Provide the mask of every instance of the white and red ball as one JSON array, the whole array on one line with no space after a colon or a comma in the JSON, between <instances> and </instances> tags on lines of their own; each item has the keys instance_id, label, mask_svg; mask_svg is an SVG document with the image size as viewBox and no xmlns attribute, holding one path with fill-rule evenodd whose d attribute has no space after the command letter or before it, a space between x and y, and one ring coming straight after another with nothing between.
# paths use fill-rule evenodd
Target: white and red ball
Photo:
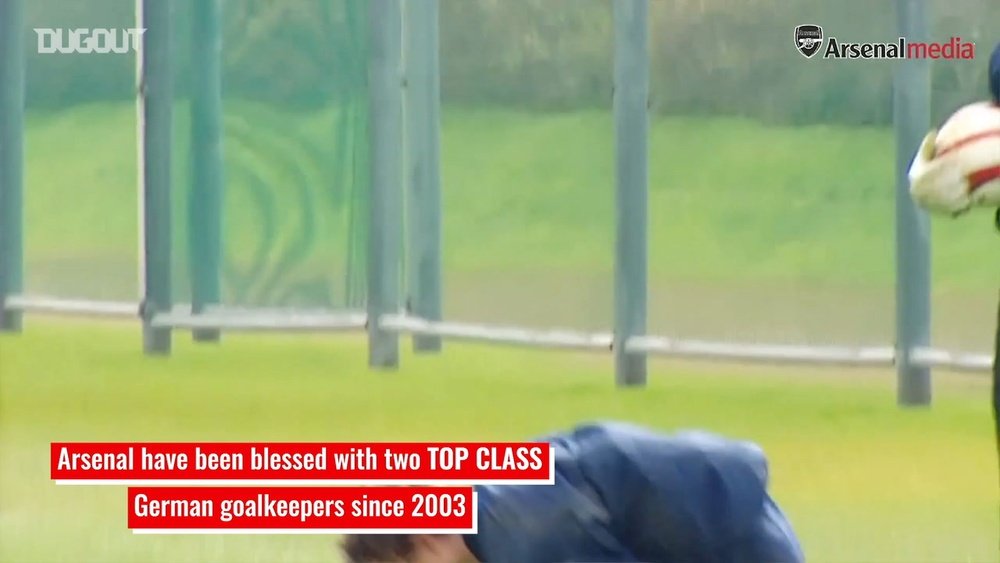
<instances>
[{"instance_id":1,"label":"white and red ball","mask_svg":"<svg viewBox=\"0 0 1000 563\"><path fill-rule=\"evenodd\" d=\"M911 193L918 203L931 210L957 214L974 207L1000 207L1000 107L987 101L964 106L949 117L939 130L928 135L910 168Z\"/></svg>"}]
</instances>

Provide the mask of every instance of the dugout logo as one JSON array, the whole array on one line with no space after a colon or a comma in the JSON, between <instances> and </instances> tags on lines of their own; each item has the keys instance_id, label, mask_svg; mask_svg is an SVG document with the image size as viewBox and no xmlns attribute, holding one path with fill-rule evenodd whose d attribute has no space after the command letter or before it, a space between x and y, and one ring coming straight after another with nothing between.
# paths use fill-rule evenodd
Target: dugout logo
<instances>
[{"instance_id":1,"label":"dugout logo","mask_svg":"<svg viewBox=\"0 0 1000 563\"><path fill-rule=\"evenodd\" d=\"M821 26L810 24L803 24L797 26L794 31L795 46L801 54L807 58L811 58L821 49L823 42L823 30Z\"/></svg>"},{"instance_id":2,"label":"dugout logo","mask_svg":"<svg viewBox=\"0 0 1000 563\"><path fill-rule=\"evenodd\" d=\"M138 51L141 44L141 39L146 29L56 29L34 28L37 38L37 53L42 54L124 54Z\"/></svg>"}]
</instances>

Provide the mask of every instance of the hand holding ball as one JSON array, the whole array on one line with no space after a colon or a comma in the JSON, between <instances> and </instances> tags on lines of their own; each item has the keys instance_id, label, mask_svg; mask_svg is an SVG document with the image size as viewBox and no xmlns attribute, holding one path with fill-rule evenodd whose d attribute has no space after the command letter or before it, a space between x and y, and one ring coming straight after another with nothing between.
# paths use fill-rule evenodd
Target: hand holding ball
<instances>
[{"instance_id":1,"label":"hand holding ball","mask_svg":"<svg viewBox=\"0 0 1000 563\"><path fill-rule=\"evenodd\" d=\"M910 191L915 201L929 211L957 216L975 207L1000 207L1000 106L986 101L965 106L952 115L939 130L932 130L924 139L909 169Z\"/></svg>"}]
</instances>

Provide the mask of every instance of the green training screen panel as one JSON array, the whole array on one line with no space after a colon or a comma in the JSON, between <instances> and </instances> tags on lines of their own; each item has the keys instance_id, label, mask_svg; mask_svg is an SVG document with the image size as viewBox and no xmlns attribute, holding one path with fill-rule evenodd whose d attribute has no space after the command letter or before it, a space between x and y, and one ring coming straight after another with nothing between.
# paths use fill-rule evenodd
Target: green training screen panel
<instances>
[{"instance_id":1,"label":"green training screen panel","mask_svg":"<svg viewBox=\"0 0 1000 563\"><path fill-rule=\"evenodd\" d=\"M222 304L238 307L357 308L363 304L367 221L366 198L369 172L367 126L367 7L363 0L313 0L291 3L262 3L245 0L223 2L217 31L205 26L204 14L192 14L198 7L183 1L175 13L176 69L174 200L174 300L192 299L192 279L218 274ZM199 66L205 62L196 46L218 33L222 42L218 61L221 77L221 117L193 108L198 95L213 97L198 78ZM210 134L219 126L222 158L221 190L215 193L196 170L195 153L212 144L199 137ZM218 237L218 254L211 255L211 237Z\"/></svg>"}]
</instances>

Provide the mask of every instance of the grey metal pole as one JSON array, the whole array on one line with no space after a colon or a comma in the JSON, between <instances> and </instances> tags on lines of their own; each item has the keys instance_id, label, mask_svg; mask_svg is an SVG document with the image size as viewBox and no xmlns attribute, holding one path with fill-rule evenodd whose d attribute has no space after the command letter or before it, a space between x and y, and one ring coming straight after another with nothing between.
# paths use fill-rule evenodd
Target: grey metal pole
<instances>
[{"instance_id":1,"label":"grey metal pole","mask_svg":"<svg viewBox=\"0 0 1000 563\"><path fill-rule=\"evenodd\" d=\"M630 337L645 335L647 310L648 184L648 101L649 97L648 0L614 0L615 49L614 66L614 111L616 134L616 213L614 350L616 383L620 386L646 385L646 356L642 353L627 353L625 343Z\"/></svg>"},{"instance_id":2,"label":"grey metal pole","mask_svg":"<svg viewBox=\"0 0 1000 563\"><path fill-rule=\"evenodd\" d=\"M408 213L407 221L409 246L407 270L409 312L417 317L438 322L442 317L442 204L440 170L440 101L439 46L439 0L407 0L406 5L406 109ZM429 335L415 335L412 340L416 352L437 352L441 350L441 337Z\"/></svg>"},{"instance_id":3,"label":"grey metal pole","mask_svg":"<svg viewBox=\"0 0 1000 563\"><path fill-rule=\"evenodd\" d=\"M931 289L930 222L928 215L917 206L909 194L908 167L930 125L931 97L931 69L929 60L907 59L897 63L894 78L894 118L896 141L896 309L897 397L899 404L905 406L929 405L931 401L931 376L929 368L913 365L909 357L912 349L929 345L931 317L930 293ZM930 40L929 0L896 0L898 33L913 42Z\"/></svg>"},{"instance_id":4,"label":"grey metal pole","mask_svg":"<svg viewBox=\"0 0 1000 563\"><path fill-rule=\"evenodd\" d=\"M397 368L399 361L399 339L397 333L380 329L379 320L382 315L398 312L399 306L402 217L403 98L402 87L402 6L400 0L369 0L370 45L369 56L369 93L371 185L370 189L369 254L367 278L368 288L368 305L369 366L380 368Z\"/></svg>"},{"instance_id":5,"label":"grey metal pole","mask_svg":"<svg viewBox=\"0 0 1000 563\"><path fill-rule=\"evenodd\" d=\"M6 298L21 293L23 285L23 142L25 71L23 16L23 0L0 0L0 332L19 332L22 327L22 313L18 310L7 310L4 305Z\"/></svg>"},{"instance_id":6,"label":"grey metal pole","mask_svg":"<svg viewBox=\"0 0 1000 563\"><path fill-rule=\"evenodd\" d=\"M167 355L171 348L171 333L169 327L153 327L150 321L155 313L171 311L172 305L171 280L171 167L172 117L171 0L138 0L140 27L146 30L142 38L139 87L143 208L143 300L142 307L144 352L149 355Z\"/></svg>"},{"instance_id":7,"label":"grey metal pole","mask_svg":"<svg viewBox=\"0 0 1000 563\"><path fill-rule=\"evenodd\" d=\"M191 133L190 151L192 174L188 200L189 234L189 270L192 292L192 312L201 314L206 307L219 304L221 298L222 226L224 175L222 114L220 0L201 0L193 4L192 15L191 62L192 74ZM199 329L193 331L194 340L204 342L219 341L221 331L214 329Z\"/></svg>"}]
</instances>

